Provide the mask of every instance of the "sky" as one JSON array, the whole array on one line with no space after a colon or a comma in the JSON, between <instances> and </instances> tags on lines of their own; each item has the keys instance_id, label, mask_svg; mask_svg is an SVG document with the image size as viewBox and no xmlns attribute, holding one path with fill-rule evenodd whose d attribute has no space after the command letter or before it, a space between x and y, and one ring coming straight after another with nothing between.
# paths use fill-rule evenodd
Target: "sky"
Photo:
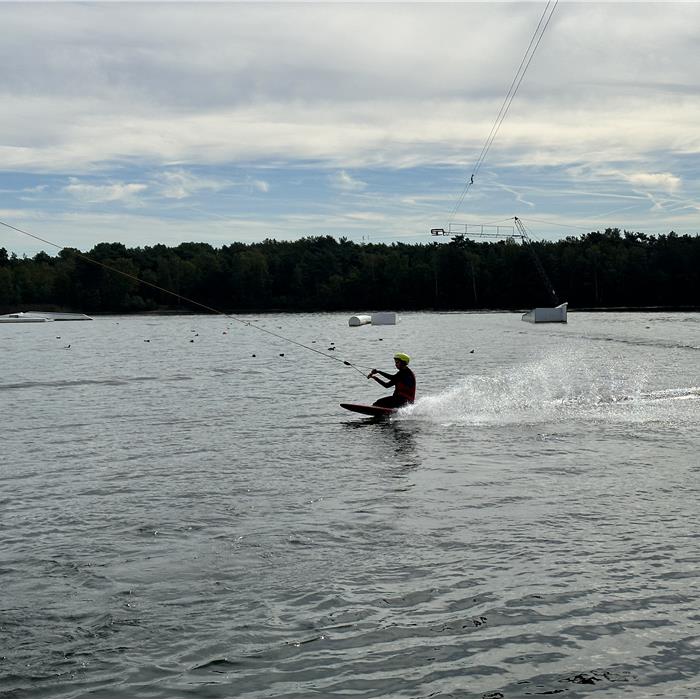
<instances>
[{"instance_id":1,"label":"sky","mask_svg":"<svg viewBox=\"0 0 700 700\"><path fill-rule=\"evenodd\" d=\"M430 229L509 232L517 215L534 239L556 239L611 227L655 234L700 232L700 2L570 2L560 0L507 113L474 179L467 185L546 6L545 2L364 3L226 2L0 2L0 221L55 243L88 251L99 242L121 242L130 247L198 241L218 247L231 243L330 235L364 243L431 243ZM42 250L54 256L59 250L0 225L0 248L31 256Z\"/></svg>"}]
</instances>

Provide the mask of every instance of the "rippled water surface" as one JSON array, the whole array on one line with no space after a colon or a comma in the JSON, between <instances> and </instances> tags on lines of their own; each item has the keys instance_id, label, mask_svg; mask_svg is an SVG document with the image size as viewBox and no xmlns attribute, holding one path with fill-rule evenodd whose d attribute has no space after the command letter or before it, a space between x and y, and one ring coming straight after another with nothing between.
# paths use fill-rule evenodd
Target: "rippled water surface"
<instances>
[{"instance_id":1,"label":"rippled water surface","mask_svg":"<svg viewBox=\"0 0 700 700\"><path fill-rule=\"evenodd\" d=\"M345 314L243 316L251 325L216 316L102 317L92 322L0 325L2 448L0 455L0 697L526 697L530 696L691 697L700 695L699 481L700 469L700 314L570 314L568 326L523 324L516 314L415 314L403 314L399 325L349 328ZM377 422L342 410L339 401L369 402L387 392L351 366L392 370L395 350L409 352L418 381L418 402L392 420Z\"/></svg>"}]
</instances>

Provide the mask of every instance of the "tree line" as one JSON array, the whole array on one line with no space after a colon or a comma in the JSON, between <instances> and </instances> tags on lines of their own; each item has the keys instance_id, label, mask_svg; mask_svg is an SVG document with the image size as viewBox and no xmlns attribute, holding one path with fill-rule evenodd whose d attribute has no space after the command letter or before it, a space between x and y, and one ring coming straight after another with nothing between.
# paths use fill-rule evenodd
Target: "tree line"
<instances>
[{"instance_id":1,"label":"tree line","mask_svg":"<svg viewBox=\"0 0 700 700\"><path fill-rule=\"evenodd\" d=\"M174 310L196 310L185 297L222 311L310 311L417 310L520 309L554 304L531 253L535 252L561 301L568 301L572 308L640 307L658 306L688 308L700 306L700 236L669 234L656 236L613 229L552 241L533 242L530 249L517 240L475 241L463 236L420 244L360 244L330 236L308 237L293 241L267 240L253 244L235 243L216 248L206 243L183 243L174 247L162 245L128 248L120 243L100 243L86 253L66 247L53 257L42 251L31 258L17 256L0 247L0 313L33 309L82 311L87 313ZM127 274L116 273L85 258Z\"/></svg>"}]
</instances>

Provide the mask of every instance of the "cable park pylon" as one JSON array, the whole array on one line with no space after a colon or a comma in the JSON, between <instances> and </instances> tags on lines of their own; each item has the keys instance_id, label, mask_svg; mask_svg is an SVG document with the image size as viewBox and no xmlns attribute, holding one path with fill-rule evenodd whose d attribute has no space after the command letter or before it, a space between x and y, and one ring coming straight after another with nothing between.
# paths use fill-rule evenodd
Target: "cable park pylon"
<instances>
[{"instance_id":1,"label":"cable park pylon","mask_svg":"<svg viewBox=\"0 0 700 700\"><path fill-rule=\"evenodd\" d=\"M547 274L535 249L532 239L529 235L521 219L516 216L513 219L515 226L495 225L475 225L463 224L459 226L450 226L448 231L441 229L431 229L431 235L436 236L470 237L488 239L501 239L505 238L520 239L527 248L538 272L554 305L558 305L560 301L551 281Z\"/></svg>"},{"instance_id":2,"label":"cable park pylon","mask_svg":"<svg viewBox=\"0 0 700 700\"><path fill-rule=\"evenodd\" d=\"M552 283L537 253L531 237L521 219L514 215L513 220L515 226L497 225L478 225L472 224L448 225L448 229L431 229L431 235L436 236L467 237L489 239L520 239L528 251L553 303L553 307L538 307L528 312L522 316L522 320L539 323L544 322L567 322L567 308L568 302L561 303Z\"/></svg>"}]
</instances>

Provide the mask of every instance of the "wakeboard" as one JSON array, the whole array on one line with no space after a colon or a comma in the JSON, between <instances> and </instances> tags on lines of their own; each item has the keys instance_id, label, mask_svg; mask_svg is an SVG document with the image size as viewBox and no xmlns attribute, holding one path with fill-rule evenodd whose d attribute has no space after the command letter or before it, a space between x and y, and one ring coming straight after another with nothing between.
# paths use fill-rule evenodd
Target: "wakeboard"
<instances>
[{"instance_id":1,"label":"wakeboard","mask_svg":"<svg viewBox=\"0 0 700 700\"><path fill-rule=\"evenodd\" d=\"M396 412L397 408L392 408L373 405L369 405L349 403L342 403L339 405L347 410L366 415L378 417L387 417Z\"/></svg>"}]
</instances>

